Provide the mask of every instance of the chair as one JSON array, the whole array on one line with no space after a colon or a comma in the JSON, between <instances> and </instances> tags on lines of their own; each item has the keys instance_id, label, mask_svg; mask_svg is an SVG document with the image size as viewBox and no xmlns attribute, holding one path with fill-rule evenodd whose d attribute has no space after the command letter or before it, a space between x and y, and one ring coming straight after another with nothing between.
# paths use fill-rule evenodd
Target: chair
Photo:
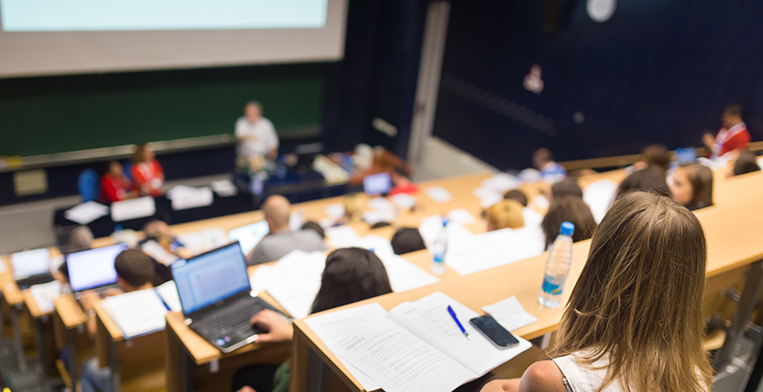
<instances>
[{"instance_id":1,"label":"chair","mask_svg":"<svg viewBox=\"0 0 763 392\"><path fill-rule=\"evenodd\" d=\"M78 182L78 191L84 202L91 201L96 201L99 196L99 178L97 174L94 170L90 169L86 169L79 175Z\"/></svg>"}]
</instances>

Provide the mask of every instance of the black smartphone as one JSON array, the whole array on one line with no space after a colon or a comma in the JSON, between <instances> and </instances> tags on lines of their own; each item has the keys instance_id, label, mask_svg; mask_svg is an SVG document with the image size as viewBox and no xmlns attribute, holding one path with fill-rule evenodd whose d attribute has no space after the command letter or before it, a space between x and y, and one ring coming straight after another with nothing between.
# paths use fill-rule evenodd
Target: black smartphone
<instances>
[{"instance_id":1,"label":"black smartphone","mask_svg":"<svg viewBox=\"0 0 763 392\"><path fill-rule=\"evenodd\" d=\"M490 315L486 315L477 317L470 320L470 324L474 327L496 346L500 349L507 349L515 346L520 343L515 336L514 336L502 326Z\"/></svg>"}]
</instances>

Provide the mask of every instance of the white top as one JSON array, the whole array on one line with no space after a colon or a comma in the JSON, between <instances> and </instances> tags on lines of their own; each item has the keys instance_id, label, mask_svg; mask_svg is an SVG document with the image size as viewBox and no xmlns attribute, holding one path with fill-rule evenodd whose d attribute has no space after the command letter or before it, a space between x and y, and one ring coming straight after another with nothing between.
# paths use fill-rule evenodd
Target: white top
<instances>
[{"instance_id":1,"label":"white top","mask_svg":"<svg viewBox=\"0 0 763 392\"><path fill-rule=\"evenodd\" d=\"M279 146L279 140L271 121L263 117L254 123L250 123L246 117L240 117L235 124L235 136L239 138L247 136L254 136L257 140L247 140L239 141L237 151L240 157L249 157L257 155L267 156L270 150Z\"/></svg>"},{"instance_id":2,"label":"white top","mask_svg":"<svg viewBox=\"0 0 763 392\"><path fill-rule=\"evenodd\" d=\"M609 359L607 354L591 365L582 366L576 362L574 358L576 354L566 356L553 359L564 375L568 391L577 392L596 391L602 384L606 376ZM616 380L601 391L603 392L623 392L619 382Z\"/></svg>"}]
</instances>

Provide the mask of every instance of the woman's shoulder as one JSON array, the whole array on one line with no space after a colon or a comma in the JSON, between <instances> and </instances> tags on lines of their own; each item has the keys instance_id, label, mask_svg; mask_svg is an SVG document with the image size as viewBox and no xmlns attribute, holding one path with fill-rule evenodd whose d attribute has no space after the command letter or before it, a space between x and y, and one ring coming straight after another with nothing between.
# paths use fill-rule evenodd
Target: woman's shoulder
<instances>
[{"instance_id":1,"label":"woman's shoulder","mask_svg":"<svg viewBox=\"0 0 763 392\"><path fill-rule=\"evenodd\" d=\"M521 379L519 389L520 392L567 392L563 379L563 373L553 360L539 361L534 363L526 370Z\"/></svg>"}]
</instances>

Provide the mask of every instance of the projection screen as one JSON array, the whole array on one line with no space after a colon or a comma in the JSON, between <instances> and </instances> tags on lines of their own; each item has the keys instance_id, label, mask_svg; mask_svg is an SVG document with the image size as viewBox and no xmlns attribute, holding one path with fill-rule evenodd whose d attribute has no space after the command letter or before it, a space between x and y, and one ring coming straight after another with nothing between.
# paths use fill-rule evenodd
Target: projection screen
<instances>
[{"instance_id":1,"label":"projection screen","mask_svg":"<svg viewBox=\"0 0 763 392\"><path fill-rule=\"evenodd\" d=\"M16 77L84 73L94 73L162 69L339 60L343 57L347 7L347 0L0 0L0 77Z\"/></svg>"}]
</instances>

